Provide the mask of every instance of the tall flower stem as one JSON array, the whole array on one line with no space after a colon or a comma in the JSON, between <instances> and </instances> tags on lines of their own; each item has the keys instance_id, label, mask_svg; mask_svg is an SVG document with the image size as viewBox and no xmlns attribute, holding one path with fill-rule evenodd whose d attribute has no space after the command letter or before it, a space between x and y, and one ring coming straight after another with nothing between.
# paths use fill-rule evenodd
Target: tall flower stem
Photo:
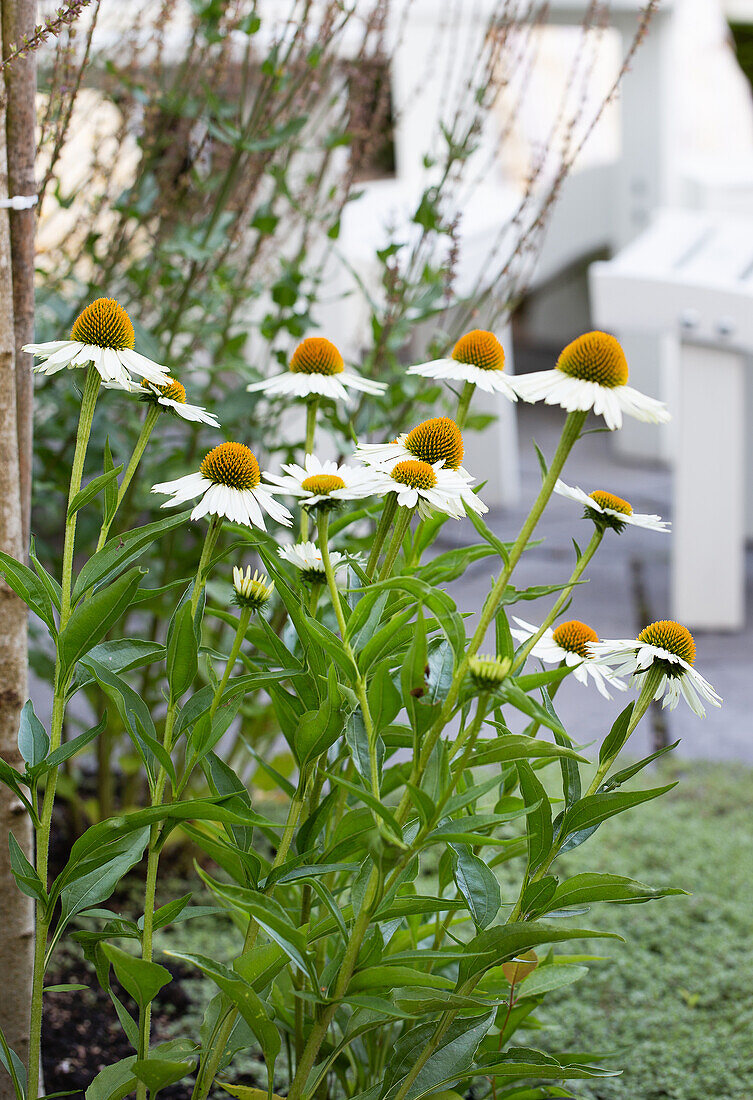
<instances>
[{"instance_id":1,"label":"tall flower stem","mask_svg":"<svg viewBox=\"0 0 753 1100\"><path fill-rule=\"evenodd\" d=\"M413 508L399 507L391 542L384 560L379 577L380 580L385 580L391 575L392 569L402 547L403 540L410 523L413 512Z\"/></svg>"},{"instance_id":2,"label":"tall flower stem","mask_svg":"<svg viewBox=\"0 0 753 1100\"><path fill-rule=\"evenodd\" d=\"M555 483L574 444L578 438L587 414L583 411L569 414L556 452L536 500L506 561L505 566L488 598L469 648L454 677L450 692L435 724L426 736L419 759L414 767L413 779L422 774L435 745L453 712L460 688L468 670L470 659L478 650L499 606L505 588L519 559L527 545L553 491ZM353 928L347 951L339 972L333 1002L347 990L370 919L374 902L369 899L379 897L379 873L374 869L367 885L364 906ZM309 1036L288 1094L288 1100L300 1100L337 1006L333 1004L325 1008ZM456 1013L445 1013L413 1072L403 1085L399 1094L402 1099L423 1065L436 1047ZM412 803L410 797L403 799L394 814L401 827L407 819Z\"/></svg>"},{"instance_id":3,"label":"tall flower stem","mask_svg":"<svg viewBox=\"0 0 753 1100\"><path fill-rule=\"evenodd\" d=\"M141 958L151 963L153 956L153 936L157 878L158 874L161 830L159 821L151 825L147 859ZM208 528L194 582L191 600L191 609L194 619L206 580L206 576L213 552L222 527L222 517L213 515ZM148 1058L150 1043L151 1002L140 1009L138 1036L138 1058ZM172 751L175 720L178 712L178 700L171 698L166 715L163 737L163 746L169 755ZM164 799L167 777L165 767L160 767L152 790L151 807L160 806ZM146 1100L147 1089L144 1082L139 1081L137 1085L137 1100Z\"/></svg>"},{"instance_id":4,"label":"tall flower stem","mask_svg":"<svg viewBox=\"0 0 753 1100\"><path fill-rule=\"evenodd\" d=\"M252 613L252 607L242 607L232 647L220 682L215 692L209 712L210 724L215 715L233 668L237 660Z\"/></svg>"},{"instance_id":5,"label":"tall flower stem","mask_svg":"<svg viewBox=\"0 0 753 1100\"><path fill-rule=\"evenodd\" d=\"M314 446L317 414L320 403L320 399L317 395L309 399L307 403L306 426L305 446L304 457L313 454ZM301 522L301 541L307 541L309 533L309 517L307 509L302 509Z\"/></svg>"},{"instance_id":6,"label":"tall flower stem","mask_svg":"<svg viewBox=\"0 0 753 1100\"><path fill-rule=\"evenodd\" d=\"M663 673L656 665L652 665L645 673L639 697L634 705L625 735L616 751L605 758L599 765L592 781L584 796L586 798L596 794L609 771L630 737L645 714L654 698L662 678ZM544 877L559 853L568 835L560 835L555 842L548 857L535 873L521 889L521 894L507 921L512 923L521 917L521 902L524 889L529 883L538 881Z\"/></svg>"},{"instance_id":7,"label":"tall flower stem","mask_svg":"<svg viewBox=\"0 0 753 1100\"><path fill-rule=\"evenodd\" d=\"M527 658L537 643L556 619L560 612L567 602L574 587L577 583L596 552L602 540L604 532L603 528L597 526L587 547L579 557L572 574L563 590L538 630L524 645L512 666L512 674L524 665Z\"/></svg>"},{"instance_id":8,"label":"tall flower stem","mask_svg":"<svg viewBox=\"0 0 753 1100\"><path fill-rule=\"evenodd\" d=\"M413 779L423 771L443 730L452 716L461 686L468 672L471 658L477 653L496 614L510 578L532 535L545 509L569 454L580 435L587 413L578 411L569 413L555 454L544 478L539 492L515 542L510 550L505 564L486 601L477 626L465 654L456 671L446 698L437 720L425 736L419 760L414 768ZM409 790L402 798L399 808L400 817L407 811L411 803Z\"/></svg>"},{"instance_id":9,"label":"tall flower stem","mask_svg":"<svg viewBox=\"0 0 753 1100\"><path fill-rule=\"evenodd\" d=\"M356 657L347 638L347 624L345 620L329 552L328 539L329 514L326 509L320 509L318 520L318 538L326 579L344 647L353 664L354 668L358 668ZM365 678L358 672L355 684L355 690L360 706L368 740L372 792L377 799L381 798L379 781L376 736L368 702Z\"/></svg>"},{"instance_id":10,"label":"tall flower stem","mask_svg":"<svg viewBox=\"0 0 753 1100\"><path fill-rule=\"evenodd\" d=\"M111 516L107 517L101 528L96 548L98 552L105 544L112 524L134 476L142 458L150 437L160 415L159 407L155 404L150 404L143 422L140 433L128 464L124 472L119 487L115 507Z\"/></svg>"},{"instance_id":11,"label":"tall flower stem","mask_svg":"<svg viewBox=\"0 0 753 1100\"><path fill-rule=\"evenodd\" d=\"M238 1016L238 1010L234 1005L228 1005L226 1014L215 1026L214 1033L207 1045L208 1053L206 1057L200 1064L192 1094L192 1100L206 1100L220 1066L225 1049ZM308 775L301 773L296 791L291 800L286 821L277 851L271 866L267 881L274 871L284 863L290 848L305 800ZM242 952L242 956L247 955L254 947L260 927L254 918L250 916ZM272 892L275 884L268 881L263 893L268 897Z\"/></svg>"},{"instance_id":12,"label":"tall flower stem","mask_svg":"<svg viewBox=\"0 0 753 1100\"><path fill-rule=\"evenodd\" d=\"M397 507L397 493L389 493L386 497L379 523L376 529L366 569L366 573L369 579L373 578L382 548L391 527Z\"/></svg>"},{"instance_id":13,"label":"tall flower stem","mask_svg":"<svg viewBox=\"0 0 753 1100\"><path fill-rule=\"evenodd\" d=\"M473 397L476 387L475 383L465 381L459 400L455 419L459 429L463 429L465 425L467 418L471 401Z\"/></svg>"},{"instance_id":14,"label":"tall flower stem","mask_svg":"<svg viewBox=\"0 0 753 1100\"><path fill-rule=\"evenodd\" d=\"M94 366L90 365L87 371L81 405L76 443L70 478L66 517L61 584L61 603L59 631L63 630L70 618L73 563L74 556L77 513L70 514L70 506L80 490L86 456L101 379ZM34 1099L38 1096L45 961L50 922L37 902L35 916L35 940L30 1017L29 1063L28 1070L28 1096ZM54 768L48 772L39 825L36 834L36 871L46 888L48 873L49 845L58 769ZM58 749L61 743L65 706L65 697L70 675L63 675L59 661L56 657L50 736L50 752Z\"/></svg>"}]
</instances>

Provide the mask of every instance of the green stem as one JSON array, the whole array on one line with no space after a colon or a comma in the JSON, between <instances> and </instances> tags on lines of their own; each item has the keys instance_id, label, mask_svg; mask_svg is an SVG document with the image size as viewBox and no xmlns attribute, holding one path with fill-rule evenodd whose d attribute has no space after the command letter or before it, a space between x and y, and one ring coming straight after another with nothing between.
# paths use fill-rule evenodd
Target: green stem
<instances>
[{"instance_id":1,"label":"green stem","mask_svg":"<svg viewBox=\"0 0 753 1100\"><path fill-rule=\"evenodd\" d=\"M466 421L471 401L476 388L476 384L466 380L459 400L455 419L459 429L463 429Z\"/></svg>"},{"instance_id":2,"label":"green stem","mask_svg":"<svg viewBox=\"0 0 753 1100\"><path fill-rule=\"evenodd\" d=\"M325 509L320 509L318 519L318 542L331 599L337 620L343 645L355 668L358 668L356 657L347 638L347 627L337 586L329 552L328 541L329 511ZM358 672L355 684L355 690L359 701L368 741L372 792L377 800L381 797L379 780L376 735L368 702L365 678ZM377 821L379 828L382 822Z\"/></svg>"},{"instance_id":3,"label":"green stem","mask_svg":"<svg viewBox=\"0 0 753 1100\"><path fill-rule=\"evenodd\" d=\"M379 581L387 579L391 575L392 569L402 546L404 536L409 526L413 512L413 508L400 507L395 524L392 539L383 563L379 577Z\"/></svg>"},{"instance_id":4,"label":"green stem","mask_svg":"<svg viewBox=\"0 0 753 1100\"><path fill-rule=\"evenodd\" d=\"M210 725L216 712L228 681L241 649L253 610L249 607L242 607L232 647L220 682L215 692L209 712Z\"/></svg>"},{"instance_id":5,"label":"green stem","mask_svg":"<svg viewBox=\"0 0 753 1100\"><path fill-rule=\"evenodd\" d=\"M373 578L382 548L392 523L397 507L397 493L389 493L386 497L379 523L376 529L372 546L366 568L366 573L370 580Z\"/></svg>"},{"instance_id":6,"label":"green stem","mask_svg":"<svg viewBox=\"0 0 753 1100\"><path fill-rule=\"evenodd\" d=\"M309 399L307 403L305 449L304 455L313 454L317 414L320 403L320 397L316 396ZM309 515L307 509L301 508L301 540L306 541L309 536Z\"/></svg>"},{"instance_id":7,"label":"green stem","mask_svg":"<svg viewBox=\"0 0 753 1100\"><path fill-rule=\"evenodd\" d=\"M102 524L96 549L97 552L103 547L107 539L110 529L142 458L148 442L160 414L158 406L154 404L150 404L143 422L139 436L128 464L124 473L119 487L114 512Z\"/></svg>"},{"instance_id":8,"label":"green stem","mask_svg":"<svg viewBox=\"0 0 753 1100\"><path fill-rule=\"evenodd\" d=\"M315 1022L296 1069L288 1094L288 1100L300 1100L304 1088L317 1056L339 1004L347 989L357 962L359 952L379 896L379 874L374 868L368 882L362 907L355 921L338 974L332 996L332 1002L323 1011L319 1019Z\"/></svg>"},{"instance_id":9,"label":"green stem","mask_svg":"<svg viewBox=\"0 0 753 1100\"><path fill-rule=\"evenodd\" d=\"M586 793L585 797L595 794L623 748L650 706L654 698L663 674L661 669L652 664L643 676L643 681L638 698L634 706L625 736L617 752L606 758L599 766L593 780Z\"/></svg>"},{"instance_id":10,"label":"green stem","mask_svg":"<svg viewBox=\"0 0 753 1100\"><path fill-rule=\"evenodd\" d=\"M159 823L155 822L151 827L147 860L141 958L150 963L153 957L153 931L160 849L159 844L161 831ZM214 515L211 519L204 543L193 587L191 602L192 615L195 617L213 551L222 528L222 517ZM139 1012L138 1057L143 1059L149 1057L150 1041L151 1007L151 1002ZM178 709L178 700L171 698L166 715L163 737L163 746L169 755L173 747L173 731ZM163 802L167 780L167 771L161 766L157 775L151 798L151 807L160 806ZM136 1090L137 1100L146 1100L147 1088L144 1082L139 1081Z\"/></svg>"},{"instance_id":11,"label":"green stem","mask_svg":"<svg viewBox=\"0 0 753 1100\"><path fill-rule=\"evenodd\" d=\"M584 798L592 796L597 793L605 777L652 702L662 677L662 673L660 669L652 665L645 674L639 697L634 706L625 736L617 751L600 763ZM529 881L536 882L545 876L559 853L567 836L561 836L555 843L550 854ZM518 920L521 915L521 904L523 888L521 894L508 919L508 923Z\"/></svg>"},{"instance_id":12,"label":"green stem","mask_svg":"<svg viewBox=\"0 0 753 1100\"><path fill-rule=\"evenodd\" d=\"M69 516L70 505L80 490L86 456L101 379L96 367L89 365L83 393L68 495L61 581L61 605L59 631L64 629L71 614L71 596L77 513ZM35 1099L39 1091L39 1078L45 961L50 922L37 902L35 909L35 941L32 983L28 1077L28 1096ZM58 771L56 767L48 773L39 824L36 834L36 870L43 884L47 885L50 836ZM50 751L55 751L61 744L65 705L65 698L69 677L62 678L59 661L56 657L56 664L50 735Z\"/></svg>"},{"instance_id":13,"label":"green stem","mask_svg":"<svg viewBox=\"0 0 753 1100\"><path fill-rule=\"evenodd\" d=\"M540 492L487 602L465 658L454 677L451 692L440 715L423 747L412 778L422 773L440 735L451 715L471 657L476 653L496 612L509 579L549 499L568 454L580 434L587 413L570 413L566 422L561 440ZM379 893L379 873L374 868L367 887L367 900L354 926L337 980L332 1002L323 1012L310 1033L288 1094L288 1100L300 1100L308 1079L337 1008L337 1001L346 993L371 916L371 899ZM422 1065L426 1062L454 1017L455 1013L445 1013L420 1060ZM404 797L396 812L397 821L403 825L410 811L410 797ZM422 1066L417 1066L411 1076L411 1082L404 1083L400 1095L404 1095Z\"/></svg>"},{"instance_id":14,"label":"green stem","mask_svg":"<svg viewBox=\"0 0 753 1100\"><path fill-rule=\"evenodd\" d=\"M101 379L95 367L91 364L88 368L82 399L76 445L71 473L68 501L68 508L80 490L85 460ZM60 630L64 628L70 615L71 587L77 516L77 512L70 516L66 515L65 534L61 584L62 590L60 620Z\"/></svg>"},{"instance_id":15,"label":"green stem","mask_svg":"<svg viewBox=\"0 0 753 1100\"><path fill-rule=\"evenodd\" d=\"M556 619L569 598L570 594L596 552L602 540L604 532L603 528L597 526L586 549L579 558L569 580L538 630L525 644L512 666L511 673L523 666L527 658L537 643Z\"/></svg>"},{"instance_id":16,"label":"green stem","mask_svg":"<svg viewBox=\"0 0 753 1100\"><path fill-rule=\"evenodd\" d=\"M555 454L544 478L539 493L507 558L505 565L487 598L476 629L467 648L465 655L456 672L439 716L425 736L420 757L412 775L412 782L423 771L443 730L452 716L462 684L467 674L471 658L477 653L496 614L511 576L530 539L547 504L570 451L579 437L588 413L579 411L569 413ZM411 804L410 792L406 790L398 808L398 821L407 813Z\"/></svg>"},{"instance_id":17,"label":"green stem","mask_svg":"<svg viewBox=\"0 0 753 1100\"><path fill-rule=\"evenodd\" d=\"M211 1044L207 1059L200 1064L192 1094L192 1100L206 1100L220 1066L225 1049L238 1016L238 1009L234 1006L228 1006L226 1015L217 1028ZM305 800L306 777L301 773L297 790L291 801L285 825L275 857L270 869L270 876L286 859ZM254 918L250 916L241 956L249 955L255 944L260 927ZM265 887L264 895L269 896L274 888L274 883L270 883Z\"/></svg>"}]
</instances>

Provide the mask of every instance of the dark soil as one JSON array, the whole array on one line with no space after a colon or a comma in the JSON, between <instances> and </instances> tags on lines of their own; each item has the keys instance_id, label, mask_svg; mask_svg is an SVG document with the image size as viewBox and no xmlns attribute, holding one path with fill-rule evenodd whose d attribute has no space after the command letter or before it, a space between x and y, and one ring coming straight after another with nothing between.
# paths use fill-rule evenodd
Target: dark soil
<instances>
[{"instance_id":1,"label":"dark soil","mask_svg":"<svg viewBox=\"0 0 753 1100\"><path fill-rule=\"evenodd\" d=\"M46 996L43 1032L43 1069L46 1094L72 1090L83 1093L100 1070L135 1053L126 1038L109 997L98 985L92 969L82 957L79 961L67 953L62 960L63 966L53 964L48 973L47 984L82 984L88 987L85 991L51 993ZM169 1026L174 1017L186 1009L190 1001L181 987L182 968L170 966L175 980L163 989L154 1002L152 1018L152 1043L156 1044L172 1036ZM192 1089L184 1082L162 1090L161 1095L167 1100L186 1100ZM136 1006L114 981L113 988L135 1018Z\"/></svg>"}]
</instances>

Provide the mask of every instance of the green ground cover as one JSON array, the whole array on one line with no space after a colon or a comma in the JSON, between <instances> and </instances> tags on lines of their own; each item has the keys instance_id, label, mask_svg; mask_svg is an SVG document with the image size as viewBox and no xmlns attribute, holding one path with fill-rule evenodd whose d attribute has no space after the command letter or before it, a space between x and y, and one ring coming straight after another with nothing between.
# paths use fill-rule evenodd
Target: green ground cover
<instances>
[{"instance_id":1,"label":"green ground cover","mask_svg":"<svg viewBox=\"0 0 753 1100\"><path fill-rule=\"evenodd\" d=\"M655 886L672 884L692 892L689 897L670 897L647 905L594 907L589 919L598 927L620 932L628 942L610 949L610 961L595 965L589 978L550 997L541 1017L558 1048L615 1051L623 1072L620 1078L576 1085L572 1091L585 1100L748 1100L753 1094L753 969L753 771L741 766L694 764L661 769L681 781L669 795L604 824L588 845L588 868L628 875ZM586 847L581 861L573 851L566 868L569 872L586 868Z\"/></svg>"}]
</instances>

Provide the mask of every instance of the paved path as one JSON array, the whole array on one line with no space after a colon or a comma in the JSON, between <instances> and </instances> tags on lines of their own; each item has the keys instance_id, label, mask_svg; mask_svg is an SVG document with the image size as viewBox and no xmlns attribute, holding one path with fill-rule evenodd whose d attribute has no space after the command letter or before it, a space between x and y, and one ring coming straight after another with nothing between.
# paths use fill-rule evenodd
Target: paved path
<instances>
[{"instance_id":1,"label":"paved path","mask_svg":"<svg viewBox=\"0 0 753 1100\"><path fill-rule=\"evenodd\" d=\"M648 622L669 616L669 558L672 536L628 527L620 537L609 531L587 573L590 582L577 588L568 616L589 623L602 638L632 636ZM705 720L699 720L682 702L674 712L662 711L652 719L665 722L670 741L683 738L676 752L688 756L753 762L753 551L748 553L748 616L745 631L739 634L697 632L697 666L725 700L722 710L709 709ZM614 456L608 433L598 432L582 438L567 465L564 479L587 490L605 488L630 501L636 511L659 514L671 520L671 479L668 470L653 465L627 464ZM584 521L577 505L555 496L536 534L547 541L524 555L515 575L516 586L560 582L569 576L574 560L572 537L584 546L590 536L590 522ZM487 518L492 529L505 540L515 538L541 479L532 442L534 438L548 459L554 452L563 421L562 411L539 406L525 406L518 408L523 490L521 505L514 509L496 509ZM559 691L556 703L566 728L581 742L600 741L621 708L621 694L608 703L594 689L570 680ZM488 589L493 559L473 564L462 582L455 582L452 593L462 611L480 606ZM539 622L550 605L550 598L519 605L515 613L531 622ZM477 540L469 525L446 523L442 535L453 544ZM646 720L636 733L633 746L636 756L652 750L652 728Z\"/></svg>"}]
</instances>

